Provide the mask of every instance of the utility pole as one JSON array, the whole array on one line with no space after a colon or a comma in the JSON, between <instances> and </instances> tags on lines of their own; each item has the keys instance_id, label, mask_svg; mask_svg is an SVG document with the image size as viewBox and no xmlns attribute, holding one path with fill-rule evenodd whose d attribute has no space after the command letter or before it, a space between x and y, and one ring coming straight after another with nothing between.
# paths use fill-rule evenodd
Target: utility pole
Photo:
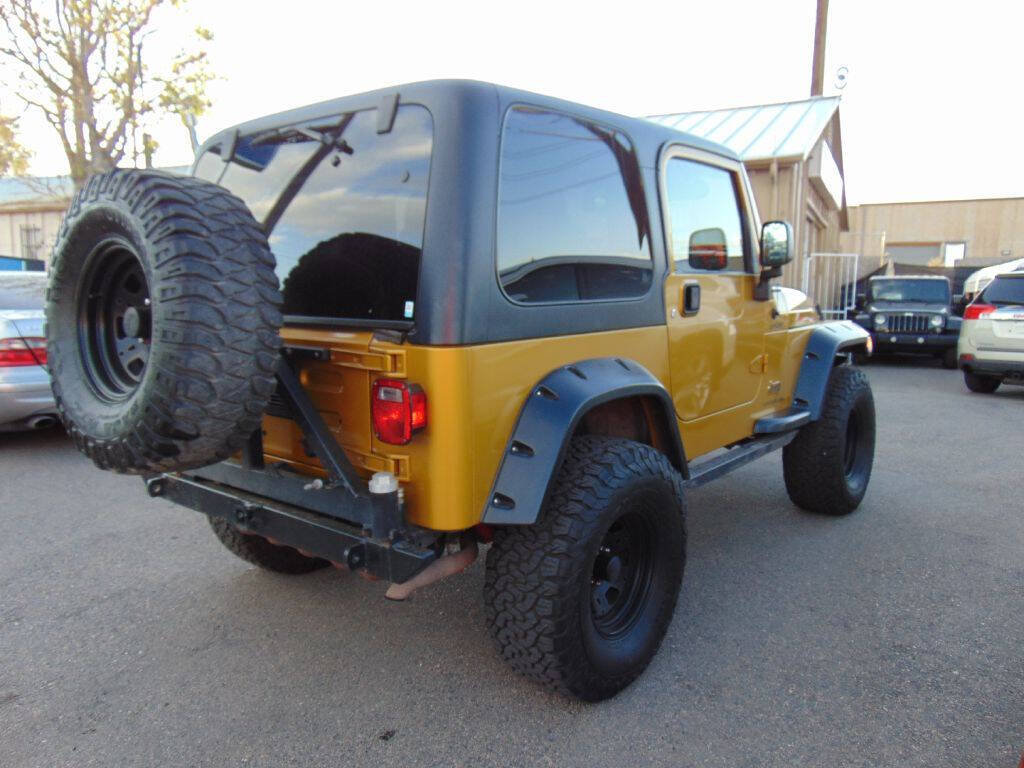
<instances>
[{"instance_id":1,"label":"utility pole","mask_svg":"<svg viewBox=\"0 0 1024 768\"><path fill-rule=\"evenodd\" d=\"M817 12L814 36L814 42L811 84L811 97L823 95L826 34L829 0L817 0Z\"/></svg>"}]
</instances>

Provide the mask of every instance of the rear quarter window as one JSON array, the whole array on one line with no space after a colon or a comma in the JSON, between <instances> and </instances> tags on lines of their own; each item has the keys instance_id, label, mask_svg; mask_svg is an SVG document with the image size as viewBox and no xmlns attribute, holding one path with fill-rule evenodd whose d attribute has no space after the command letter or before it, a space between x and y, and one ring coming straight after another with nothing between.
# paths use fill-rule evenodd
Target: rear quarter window
<instances>
[{"instance_id":1,"label":"rear quarter window","mask_svg":"<svg viewBox=\"0 0 1024 768\"><path fill-rule=\"evenodd\" d=\"M506 114L501 148L496 251L499 282L508 297L519 303L544 303L626 299L646 295L652 280L652 261L646 203L633 145L622 132L569 115L527 107L514 107Z\"/></svg>"}]
</instances>

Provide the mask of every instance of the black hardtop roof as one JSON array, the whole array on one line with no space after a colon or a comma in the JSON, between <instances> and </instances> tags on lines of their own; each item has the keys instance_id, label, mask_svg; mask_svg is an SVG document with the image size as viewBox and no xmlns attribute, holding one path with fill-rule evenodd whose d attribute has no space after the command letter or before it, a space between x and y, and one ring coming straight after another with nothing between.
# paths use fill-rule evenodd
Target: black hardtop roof
<instances>
[{"instance_id":1,"label":"black hardtop roof","mask_svg":"<svg viewBox=\"0 0 1024 768\"><path fill-rule=\"evenodd\" d=\"M674 142L736 160L740 159L734 152L722 145L666 127L643 118L630 117L577 103L499 85L474 80L442 79L404 84L320 102L261 117L225 129L205 140L197 155L235 133L246 134L347 112L377 107L383 99L398 94L400 103L417 103L427 107L464 103L490 95L501 105L522 103L567 113L620 129L640 144Z\"/></svg>"}]
</instances>

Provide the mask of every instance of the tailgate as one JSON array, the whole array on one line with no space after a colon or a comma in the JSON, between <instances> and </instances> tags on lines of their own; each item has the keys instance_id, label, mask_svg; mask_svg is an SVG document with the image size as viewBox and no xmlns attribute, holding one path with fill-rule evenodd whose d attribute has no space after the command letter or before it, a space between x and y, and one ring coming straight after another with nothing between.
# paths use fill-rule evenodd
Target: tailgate
<instances>
[{"instance_id":1,"label":"tailgate","mask_svg":"<svg viewBox=\"0 0 1024 768\"><path fill-rule=\"evenodd\" d=\"M370 407L371 382L382 375L404 375L404 353L374 347L372 331L328 331L313 329L284 328L281 333L286 346L328 350L329 360L312 360L299 355L292 356L293 365L303 387L327 426L345 451L354 467L368 475L375 471L386 470L401 474L387 457L374 455ZM276 392L264 416L264 452L269 460L282 461L309 469L318 468L321 464L303 442L303 433L292 419L283 399Z\"/></svg>"},{"instance_id":2,"label":"tailgate","mask_svg":"<svg viewBox=\"0 0 1024 768\"><path fill-rule=\"evenodd\" d=\"M1015 306L998 309L986 317L991 323L992 336L1003 341L1015 341L1019 344L1010 343L1013 348L1019 345L1024 352L1024 306Z\"/></svg>"}]
</instances>

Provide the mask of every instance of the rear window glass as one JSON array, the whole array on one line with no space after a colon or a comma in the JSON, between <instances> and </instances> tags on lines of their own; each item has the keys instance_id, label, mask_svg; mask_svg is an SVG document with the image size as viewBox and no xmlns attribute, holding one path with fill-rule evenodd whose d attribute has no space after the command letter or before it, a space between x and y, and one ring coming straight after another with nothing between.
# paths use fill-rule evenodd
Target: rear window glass
<instances>
[{"instance_id":1,"label":"rear window glass","mask_svg":"<svg viewBox=\"0 0 1024 768\"><path fill-rule=\"evenodd\" d=\"M634 149L628 138L617 131L572 116L520 106L509 111L504 125L501 155L497 234L497 264L501 285L512 300L528 303L621 299L644 295L651 285L652 269L646 203Z\"/></svg>"},{"instance_id":2,"label":"rear window glass","mask_svg":"<svg viewBox=\"0 0 1024 768\"><path fill-rule=\"evenodd\" d=\"M870 298L875 301L884 301L918 303L947 303L949 299L949 284L942 280L912 280L884 279L871 281L869 285Z\"/></svg>"},{"instance_id":3,"label":"rear window glass","mask_svg":"<svg viewBox=\"0 0 1024 768\"><path fill-rule=\"evenodd\" d=\"M376 109L240 137L219 183L243 199L268 232L282 286L285 315L334 319L404 321L413 319L422 245L433 130L430 113L423 107L405 104L398 109L391 132L378 135ZM195 173L202 175L215 167L200 159Z\"/></svg>"},{"instance_id":4,"label":"rear window glass","mask_svg":"<svg viewBox=\"0 0 1024 768\"><path fill-rule=\"evenodd\" d=\"M5 274L0 270L0 310L39 310L44 309L47 280L45 275L40 273L27 275L23 272L17 272Z\"/></svg>"},{"instance_id":5,"label":"rear window glass","mask_svg":"<svg viewBox=\"0 0 1024 768\"><path fill-rule=\"evenodd\" d=\"M984 291L980 302L992 304L1024 305L1024 277L997 277Z\"/></svg>"}]
</instances>

